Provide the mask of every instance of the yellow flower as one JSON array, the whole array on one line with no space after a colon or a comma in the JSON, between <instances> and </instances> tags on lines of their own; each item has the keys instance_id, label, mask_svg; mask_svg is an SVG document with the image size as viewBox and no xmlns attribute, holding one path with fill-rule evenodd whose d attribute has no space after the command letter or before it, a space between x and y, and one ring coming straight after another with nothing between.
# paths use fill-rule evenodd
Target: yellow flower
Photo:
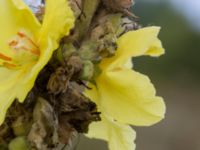
<instances>
[{"instance_id":1,"label":"yellow flower","mask_svg":"<svg viewBox=\"0 0 200 150\"><path fill-rule=\"evenodd\" d=\"M0 125L2 124L5 118L6 111L15 99L18 99L22 103L33 86L36 78L41 69L46 65L52 55L53 51L58 47L59 41L64 35L68 35L70 30L73 26L74 22L74 18L73 13L68 5L67 0L46 0L45 16L41 25L34 15L26 4L21 0L1 0L0 3L0 70Z\"/></svg>"},{"instance_id":2,"label":"yellow flower","mask_svg":"<svg viewBox=\"0 0 200 150\"><path fill-rule=\"evenodd\" d=\"M87 96L91 98L98 106L99 110L102 114L102 121L91 124L88 135L87 136L95 138L99 138L108 141L110 150L134 150L135 146L133 142L135 138L135 132L128 125L144 126L148 126L153 124L159 121L164 117L165 111L165 105L162 98L156 96L155 88L151 83L148 77L137 72L132 69L131 57L135 57L143 55L158 56L164 53L161 43L157 37L160 29L159 27L148 27L135 31L131 31L125 34L119 38L117 43L118 47L117 51L113 57L104 59L100 64L100 68L102 69L102 73L96 78L96 86L89 84L92 86L92 90L88 90L85 92Z\"/></svg>"}]
</instances>

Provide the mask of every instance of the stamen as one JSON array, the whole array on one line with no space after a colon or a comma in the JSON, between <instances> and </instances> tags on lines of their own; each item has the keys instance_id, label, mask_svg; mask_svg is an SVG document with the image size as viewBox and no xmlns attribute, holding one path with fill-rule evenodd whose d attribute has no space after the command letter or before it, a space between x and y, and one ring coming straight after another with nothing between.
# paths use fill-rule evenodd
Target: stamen
<instances>
[{"instance_id":1,"label":"stamen","mask_svg":"<svg viewBox=\"0 0 200 150\"><path fill-rule=\"evenodd\" d=\"M13 47L17 45L18 43L18 41L14 40L10 42L9 41L9 46L13 46Z\"/></svg>"},{"instance_id":2,"label":"stamen","mask_svg":"<svg viewBox=\"0 0 200 150\"><path fill-rule=\"evenodd\" d=\"M9 41L9 45L14 51L15 49L15 52L23 50L30 52L35 55L39 56L40 54L39 48L35 42L28 36L23 32L19 31L21 32L17 32L17 36L10 42Z\"/></svg>"},{"instance_id":3,"label":"stamen","mask_svg":"<svg viewBox=\"0 0 200 150\"><path fill-rule=\"evenodd\" d=\"M0 59L4 60L5 61L12 61L12 58L5 55L1 53L0 54Z\"/></svg>"},{"instance_id":4,"label":"stamen","mask_svg":"<svg viewBox=\"0 0 200 150\"><path fill-rule=\"evenodd\" d=\"M21 32L18 32L17 35L22 38L25 37L25 34Z\"/></svg>"},{"instance_id":5,"label":"stamen","mask_svg":"<svg viewBox=\"0 0 200 150\"><path fill-rule=\"evenodd\" d=\"M33 45L38 49L40 48L33 42L33 40L23 33L21 32L19 32L17 33L19 37L24 38L25 38Z\"/></svg>"},{"instance_id":6,"label":"stamen","mask_svg":"<svg viewBox=\"0 0 200 150\"><path fill-rule=\"evenodd\" d=\"M41 53L37 50L33 49L29 49L24 46L23 46L20 48L26 51L28 51L34 54L39 56L40 54Z\"/></svg>"},{"instance_id":7,"label":"stamen","mask_svg":"<svg viewBox=\"0 0 200 150\"><path fill-rule=\"evenodd\" d=\"M3 66L9 69L12 69L16 67L16 65L15 64L7 63L9 62L5 62L4 61Z\"/></svg>"}]
</instances>

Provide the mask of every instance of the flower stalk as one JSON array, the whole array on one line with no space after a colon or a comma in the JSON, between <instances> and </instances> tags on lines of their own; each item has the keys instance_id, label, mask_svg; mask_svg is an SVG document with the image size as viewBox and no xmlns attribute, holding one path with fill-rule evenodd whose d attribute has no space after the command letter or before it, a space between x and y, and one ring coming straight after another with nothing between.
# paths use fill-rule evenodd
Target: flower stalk
<instances>
[{"instance_id":1,"label":"flower stalk","mask_svg":"<svg viewBox=\"0 0 200 150\"><path fill-rule=\"evenodd\" d=\"M134 2L129 0L45 0L42 3L37 0L37 7L30 9L33 5L32 0L26 0L27 4L20 0L1 0L0 7L4 11L0 15L0 19L7 17L8 21L4 24L0 25L0 29L6 36L0 36L0 55L0 80L4 86L0 86L0 149L19 150L73 150L76 145L79 134L85 134L89 137L101 139L108 141L108 146L110 150L134 150L135 146L134 142L135 136L135 131L128 125L146 126L151 125L159 121L164 117L165 107L162 98L155 95L155 89L147 77L132 70L131 58L143 55L158 56L164 53L161 43L157 37L159 31L158 27L141 28L138 24L135 15L129 11ZM22 18L27 17L27 22L15 18L20 16ZM42 11L34 11L40 9L38 2L42 4ZM1 16L2 14L6 14L8 16Z\"/></svg>"}]
</instances>

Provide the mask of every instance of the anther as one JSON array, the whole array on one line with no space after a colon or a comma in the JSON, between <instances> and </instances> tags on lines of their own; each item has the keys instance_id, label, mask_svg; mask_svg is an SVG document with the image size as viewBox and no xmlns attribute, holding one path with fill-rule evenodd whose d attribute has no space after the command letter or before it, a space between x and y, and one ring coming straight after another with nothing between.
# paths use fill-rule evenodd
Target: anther
<instances>
[{"instance_id":1,"label":"anther","mask_svg":"<svg viewBox=\"0 0 200 150\"><path fill-rule=\"evenodd\" d=\"M14 40L10 42L9 41L9 46L16 46L18 43L18 41Z\"/></svg>"},{"instance_id":2,"label":"anther","mask_svg":"<svg viewBox=\"0 0 200 150\"><path fill-rule=\"evenodd\" d=\"M0 59L4 60L5 61L12 61L12 58L9 57L1 53L0 54Z\"/></svg>"},{"instance_id":3,"label":"anther","mask_svg":"<svg viewBox=\"0 0 200 150\"><path fill-rule=\"evenodd\" d=\"M17 65L6 62L4 62L3 65L4 66L7 68L12 69L16 67L16 66Z\"/></svg>"}]
</instances>

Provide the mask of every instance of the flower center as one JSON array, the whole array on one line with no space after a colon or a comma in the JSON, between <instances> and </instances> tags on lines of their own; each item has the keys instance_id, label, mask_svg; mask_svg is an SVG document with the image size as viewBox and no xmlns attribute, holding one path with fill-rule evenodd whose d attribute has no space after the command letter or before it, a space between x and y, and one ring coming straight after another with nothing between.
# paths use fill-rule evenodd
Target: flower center
<instances>
[{"instance_id":1,"label":"flower center","mask_svg":"<svg viewBox=\"0 0 200 150\"><path fill-rule=\"evenodd\" d=\"M39 48L30 37L23 32L18 32L16 37L12 40L9 43L9 45L14 52L25 51L29 52L35 55L39 56L40 54Z\"/></svg>"},{"instance_id":2,"label":"flower center","mask_svg":"<svg viewBox=\"0 0 200 150\"><path fill-rule=\"evenodd\" d=\"M4 54L0 53L0 66L1 66L5 67L9 69L13 69L17 67L21 67L21 66L29 64L37 61L40 55L40 52L39 48L32 38L26 32L20 31L18 32L17 32L16 36L13 37L8 44L12 51L14 55L13 57L8 56Z\"/></svg>"}]
</instances>

